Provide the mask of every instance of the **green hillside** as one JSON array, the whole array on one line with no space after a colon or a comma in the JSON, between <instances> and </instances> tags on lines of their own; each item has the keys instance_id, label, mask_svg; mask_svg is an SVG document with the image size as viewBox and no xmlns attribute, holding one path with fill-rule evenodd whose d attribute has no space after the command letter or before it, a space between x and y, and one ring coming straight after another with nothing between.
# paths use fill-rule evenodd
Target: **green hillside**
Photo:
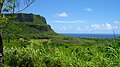
<instances>
[{"instance_id":1,"label":"green hillside","mask_svg":"<svg viewBox=\"0 0 120 67\"><path fill-rule=\"evenodd\" d=\"M16 17L14 21L9 24L8 26L5 30L3 34L3 38L11 37L12 38L33 38L35 39L38 38L36 39L41 38L48 38L52 35L56 35L56 34L53 30L50 25L48 25L45 18L39 15L30 14L20 13L19 14L15 14ZM12 14L6 14L6 16L10 16Z\"/></svg>"}]
</instances>

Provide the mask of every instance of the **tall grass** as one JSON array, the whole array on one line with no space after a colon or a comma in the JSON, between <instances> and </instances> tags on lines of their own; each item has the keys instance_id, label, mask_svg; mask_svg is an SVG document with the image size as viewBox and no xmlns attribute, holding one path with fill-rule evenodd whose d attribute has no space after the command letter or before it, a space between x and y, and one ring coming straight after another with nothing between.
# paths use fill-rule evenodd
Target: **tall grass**
<instances>
[{"instance_id":1,"label":"tall grass","mask_svg":"<svg viewBox=\"0 0 120 67\"><path fill-rule=\"evenodd\" d=\"M17 67L17 66L20 67L89 67L87 66L92 67L116 67L120 65L120 50L120 46L114 46L112 42L106 43L100 43L94 42L94 44L89 46L82 45L70 45L64 44L56 45L60 43L47 42L49 43L44 43L40 41L31 41L25 48L23 45L24 41L23 43L15 42L12 43L12 42L8 44L7 42L5 46L4 47L4 51L5 61L4 66ZM85 41L83 44L85 44L87 43ZM88 42L87 45L89 45L89 43ZM17 46L15 45L19 45L19 47ZM26 42L25 43L26 45Z\"/></svg>"}]
</instances>

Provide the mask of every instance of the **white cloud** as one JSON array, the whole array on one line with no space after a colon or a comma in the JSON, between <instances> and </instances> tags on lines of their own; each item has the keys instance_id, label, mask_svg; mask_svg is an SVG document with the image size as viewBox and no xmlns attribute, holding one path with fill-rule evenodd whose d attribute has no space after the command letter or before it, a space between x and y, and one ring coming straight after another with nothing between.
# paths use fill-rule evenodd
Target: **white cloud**
<instances>
[{"instance_id":1,"label":"white cloud","mask_svg":"<svg viewBox=\"0 0 120 67\"><path fill-rule=\"evenodd\" d=\"M56 23L60 24L60 26L58 25L57 27L57 31L61 33L113 33L112 29L113 30L114 28L115 33L120 33L119 29L120 31L120 21L115 21L103 23L96 23L98 22L91 24L92 23L88 23L84 20L61 20L59 21L48 21L52 23ZM87 23L84 23L85 22Z\"/></svg>"},{"instance_id":2,"label":"white cloud","mask_svg":"<svg viewBox=\"0 0 120 67\"><path fill-rule=\"evenodd\" d=\"M73 29L75 30L79 33L105 33L113 31L112 30L112 28L116 30L118 27L116 26L114 26L108 23L103 23L105 24L94 24L83 26L77 26Z\"/></svg>"},{"instance_id":3,"label":"white cloud","mask_svg":"<svg viewBox=\"0 0 120 67\"><path fill-rule=\"evenodd\" d=\"M65 26L64 26L59 29L64 31L69 29Z\"/></svg>"},{"instance_id":4,"label":"white cloud","mask_svg":"<svg viewBox=\"0 0 120 67\"><path fill-rule=\"evenodd\" d=\"M75 30L76 28L76 31L78 31L80 32L84 30L79 26L76 26Z\"/></svg>"},{"instance_id":5,"label":"white cloud","mask_svg":"<svg viewBox=\"0 0 120 67\"><path fill-rule=\"evenodd\" d=\"M65 12L60 13L56 14L56 16L61 17L68 17L68 14Z\"/></svg>"},{"instance_id":6,"label":"white cloud","mask_svg":"<svg viewBox=\"0 0 120 67\"><path fill-rule=\"evenodd\" d=\"M91 27L92 28L95 30L111 30L113 28L111 24L107 23L103 24L92 24Z\"/></svg>"},{"instance_id":7,"label":"white cloud","mask_svg":"<svg viewBox=\"0 0 120 67\"><path fill-rule=\"evenodd\" d=\"M115 32L117 32L118 34L120 27L119 26L108 23L105 23L101 24L94 24L83 26L81 25L83 24L77 25L79 24L75 25L65 25L58 28L59 30L59 32L70 33L114 33L112 31L114 28Z\"/></svg>"},{"instance_id":8,"label":"white cloud","mask_svg":"<svg viewBox=\"0 0 120 67\"><path fill-rule=\"evenodd\" d=\"M98 24L92 24L91 27L99 29L100 27L100 25Z\"/></svg>"},{"instance_id":9,"label":"white cloud","mask_svg":"<svg viewBox=\"0 0 120 67\"><path fill-rule=\"evenodd\" d=\"M112 23L119 24L120 22L120 21L115 21Z\"/></svg>"},{"instance_id":10,"label":"white cloud","mask_svg":"<svg viewBox=\"0 0 120 67\"><path fill-rule=\"evenodd\" d=\"M86 8L85 10L89 12L90 12L94 11L90 8Z\"/></svg>"},{"instance_id":11,"label":"white cloud","mask_svg":"<svg viewBox=\"0 0 120 67\"><path fill-rule=\"evenodd\" d=\"M54 22L57 23L55 22L60 23L81 23L86 21L83 20L73 20L69 21L48 21L50 22Z\"/></svg>"},{"instance_id":12,"label":"white cloud","mask_svg":"<svg viewBox=\"0 0 120 67\"><path fill-rule=\"evenodd\" d=\"M112 25L108 23L106 23L106 27L109 31L110 30L112 29Z\"/></svg>"}]
</instances>

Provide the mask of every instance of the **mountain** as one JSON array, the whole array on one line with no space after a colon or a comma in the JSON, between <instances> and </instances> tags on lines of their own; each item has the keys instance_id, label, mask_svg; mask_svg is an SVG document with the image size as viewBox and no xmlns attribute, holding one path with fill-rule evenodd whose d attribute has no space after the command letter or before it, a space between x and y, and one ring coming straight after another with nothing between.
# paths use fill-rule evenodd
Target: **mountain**
<instances>
[{"instance_id":1,"label":"mountain","mask_svg":"<svg viewBox=\"0 0 120 67\"><path fill-rule=\"evenodd\" d=\"M37 15L30 13L31 14L23 13L17 13L19 14L15 14L15 19L9 24L8 25L8 26L5 30L3 34L3 38L11 37L12 38L35 38L33 39L38 38L48 38L52 36L53 35L57 35L57 33L55 33L53 29L52 29L50 25L47 24L46 20L43 16ZM10 16L13 14L3 14L6 16Z\"/></svg>"}]
</instances>

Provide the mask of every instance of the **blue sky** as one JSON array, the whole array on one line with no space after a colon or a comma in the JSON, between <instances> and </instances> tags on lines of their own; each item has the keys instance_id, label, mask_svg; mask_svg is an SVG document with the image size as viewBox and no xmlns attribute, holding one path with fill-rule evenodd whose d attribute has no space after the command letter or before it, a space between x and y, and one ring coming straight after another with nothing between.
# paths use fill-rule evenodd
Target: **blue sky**
<instances>
[{"instance_id":1,"label":"blue sky","mask_svg":"<svg viewBox=\"0 0 120 67\"><path fill-rule=\"evenodd\" d=\"M114 29L116 33L120 34L120 7L120 0L36 0L36 2L30 6L30 7L25 10L24 11L24 12L38 14L45 17L47 21L47 23L56 31L54 32L61 33L100 33L104 34L109 33L113 33L112 30L113 29Z\"/></svg>"}]
</instances>

